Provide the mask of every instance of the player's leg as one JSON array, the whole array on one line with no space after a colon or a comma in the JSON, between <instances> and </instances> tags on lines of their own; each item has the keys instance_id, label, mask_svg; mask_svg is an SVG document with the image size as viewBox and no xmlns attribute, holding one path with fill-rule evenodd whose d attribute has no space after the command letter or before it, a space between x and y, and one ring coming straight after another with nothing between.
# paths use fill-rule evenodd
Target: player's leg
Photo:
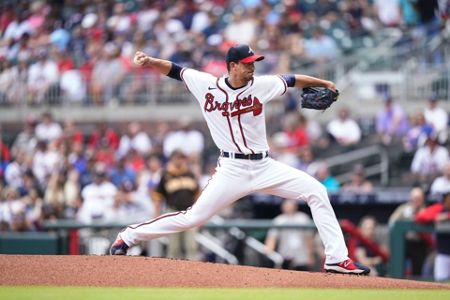
<instances>
[{"instance_id":1,"label":"player's leg","mask_svg":"<svg viewBox=\"0 0 450 300\"><path fill-rule=\"evenodd\" d=\"M194 205L185 211L169 213L143 223L131 225L126 228L119 234L118 238L111 248L111 254L114 254L114 248L118 240L122 240L126 244L124 247L130 246L142 241L150 240L170 234L182 231L202 225L208 221L211 217L223 208L240 198L246 195L250 192L250 185L246 181L246 174L235 160L227 159L220 159L220 165L199 197ZM116 254L126 254L126 248L125 251L120 251Z\"/></svg>"},{"instance_id":2,"label":"player's leg","mask_svg":"<svg viewBox=\"0 0 450 300\"><path fill-rule=\"evenodd\" d=\"M279 162L272 159L268 159L258 165L257 177L255 177L254 186L257 190L289 199L304 200L310 208L314 222L317 227L319 234L323 244L326 258L326 263L331 265L340 264L348 260L348 253L343 234L332 207L329 200L326 189L323 185L314 178L306 173ZM366 270L356 272L365 273ZM335 268L340 270L340 265Z\"/></svg>"}]
</instances>

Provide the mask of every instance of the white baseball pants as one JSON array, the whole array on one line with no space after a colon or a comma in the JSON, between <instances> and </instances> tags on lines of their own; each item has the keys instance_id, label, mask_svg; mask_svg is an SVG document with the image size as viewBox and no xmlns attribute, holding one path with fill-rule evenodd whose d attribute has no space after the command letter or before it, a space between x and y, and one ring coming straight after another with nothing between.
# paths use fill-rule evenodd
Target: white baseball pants
<instances>
[{"instance_id":1,"label":"white baseball pants","mask_svg":"<svg viewBox=\"0 0 450 300\"><path fill-rule=\"evenodd\" d=\"M185 211L166 214L144 223L129 226L119 234L126 244L130 246L142 241L149 240L205 224L210 218L222 209L239 199L254 192L262 192L289 199L305 200L311 210L313 219L316 225L325 249L326 263L337 263L348 259L348 252L341 229L327 195L326 188L315 179L306 173L269 158L258 160L251 160L235 159L220 157L216 171L194 205Z\"/></svg>"}]
</instances>

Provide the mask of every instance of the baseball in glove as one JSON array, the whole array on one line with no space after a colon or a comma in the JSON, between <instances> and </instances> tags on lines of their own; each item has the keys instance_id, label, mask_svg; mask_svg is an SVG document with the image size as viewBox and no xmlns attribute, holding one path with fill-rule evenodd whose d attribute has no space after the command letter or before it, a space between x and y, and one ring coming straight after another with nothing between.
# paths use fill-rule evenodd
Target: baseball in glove
<instances>
[{"instance_id":1,"label":"baseball in glove","mask_svg":"<svg viewBox=\"0 0 450 300\"><path fill-rule=\"evenodd\" d=\"M335 92L329 89L321 87L306 87L308 88L303 88L303 92L301 96L301 107L303 108L319 110L324 110L331 106L331 104L337 100L339 95L338 91Z\"/></svg>"}]
</instances>

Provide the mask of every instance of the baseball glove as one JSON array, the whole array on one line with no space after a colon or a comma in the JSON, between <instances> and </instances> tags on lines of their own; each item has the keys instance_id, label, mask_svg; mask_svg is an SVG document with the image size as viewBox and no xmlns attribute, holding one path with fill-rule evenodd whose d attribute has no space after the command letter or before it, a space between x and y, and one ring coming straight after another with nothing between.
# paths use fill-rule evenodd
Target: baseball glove
<instances>
[{"instance_id":1,"label":"baseball glove","mask_svg":"<svg viewBox=\"0 0 450 300\"><path fill-rule=\"evenodd\" d=\"M336 89L336 92L329 89L320 87L306 87L308 88L303 88L303 92L301 96L301 107L303 108L319 110L324 110L331 106L332 103L338 99L339 93Z\"/></svg>"}]
</instances>

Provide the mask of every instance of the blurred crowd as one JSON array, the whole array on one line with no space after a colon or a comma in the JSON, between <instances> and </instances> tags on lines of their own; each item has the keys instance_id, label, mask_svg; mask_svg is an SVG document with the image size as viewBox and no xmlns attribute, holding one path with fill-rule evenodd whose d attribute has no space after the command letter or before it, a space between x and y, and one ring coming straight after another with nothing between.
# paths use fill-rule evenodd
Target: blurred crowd
<instances>
[{"instance_id":1,"label":"blurred crowd","mask_svg":"<svg viewBox=\"0 0 450 300\"><path fill-rule=\"evenodd\" d=\"M187 166L201 189L214 171L217 150L213 147L208 135L204 136L202 125L194 126L188 118L182 118L176 123L161 122L152 124L142 124L135 122L110 126L105 123L87 124L76 124L68 119L59 124L48 111L37 118L29 115L22 128L9 143L0 143L0 220L3 228L15 230L38 230L42 220L64 218L76 219L88 223L100 220L123 222L137 221L162 212L153 190L158 186L162 173L173 153L180 151L184 154ZM382 145L388 152L395 153L394 149L400 149L400 157L407 156L404 174L396 184L403 186L418 186L431 194L443 194L450 188L450 159L448 147L449 125L448 113L440 107L438 99L432 96L420 111L416 112L409 118L400 105L390 97L386 97L382 108L374 121L372 132L364 133L358 120L352 118L350 109L344 104L336 106L336 116L324 126L308 118L297 110L281 113L279 125L271 126L269 140L272 157L293 167L307 172L323 183L330 193L373 193L381 182L366 179L364 160L352 166L350 179L340 182L324 160L329 155L343 153L369 145ZM395 161L398 157L392 156L391 168L399 167ZM23 222L17 228L16 216Z\"/></svg>"},{"instance_id":2,"label":"blurred crowd","mask_svg":"<svg viewBox=\"0 0 450 300\"><path fill-rule=\"evenodd\" d=\"M0 6L0 103L14 105L25 103L36 105L44 103L54 104L63 101L100 104L113 101L136 102L147 101L148 88L145 83L146 78L156 76L151 82L157 81L158 77L149 69L136 69L131 62L136 50L142 50L150 55L170 60L183 65L198 68L216 75L227 73L223 55L230 45L236 43L248 43L259 51L264 51L266 58L261 65L261 72L285 72L302 66L326 64L359 47L370 47L374 45L372 37L385 28L398 28L414 31L414 36L433 36L442 29L449 15L449 1L427 0L322 0L300 1L257 0L235 1L214 0L182 1L159 1L145 0L103 1L69 0L63 1L41 0L35 1L21 0L17 1L5 0Z\"/></svg>"}]
</instances>

